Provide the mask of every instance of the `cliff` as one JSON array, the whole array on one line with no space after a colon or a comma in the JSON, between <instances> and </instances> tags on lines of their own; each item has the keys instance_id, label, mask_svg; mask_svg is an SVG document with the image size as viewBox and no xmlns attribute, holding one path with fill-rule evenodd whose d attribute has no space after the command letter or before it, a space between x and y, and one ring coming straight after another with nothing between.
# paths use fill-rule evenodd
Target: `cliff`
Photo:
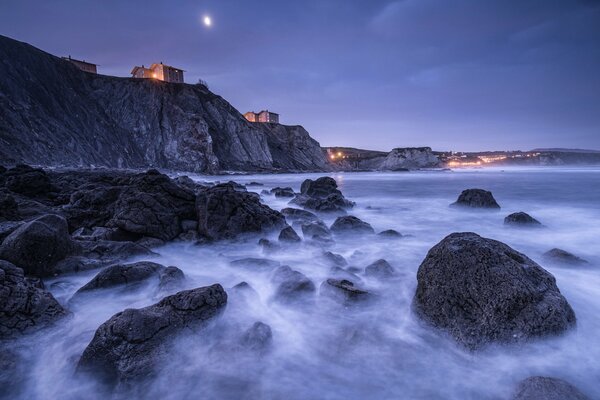
<instances>
[{"instance_id":1,"label":"cliff","mask_svg":"<svg viewBox=\"0 0 600 400\"><path fill-rule=\"evenodd\" d=\"M411 170L425 168L435 168L442 167L442 164L437 156L433 154L431 148L427 147L411 148L395 148L388 153L384 152L341 147L334 147L325 149L335 154L342 153L342 158L337 157L330 161L334 169L343 170L369 170L386 171Z\"/></svg>"},{"instance_id":2,"label":"cliff","mask_svg":"<svg viewBox=\"0 0 600 400\"><path fill-rule=\"evenodd\" d=\"M307 171L327 169L327 163L318 143L302 127L270 124L254 124L249 122L229 103L202 85L177 84L145 79L121 78L91 74L81 71L69 62L25 44L0 35L0 158L2 164L26 163L47 166L82 167L100 166L116 168L147 168L151 167L198 172L217 172L227 170L261 171L288 170Z\"/></svg>"}]
</instances>

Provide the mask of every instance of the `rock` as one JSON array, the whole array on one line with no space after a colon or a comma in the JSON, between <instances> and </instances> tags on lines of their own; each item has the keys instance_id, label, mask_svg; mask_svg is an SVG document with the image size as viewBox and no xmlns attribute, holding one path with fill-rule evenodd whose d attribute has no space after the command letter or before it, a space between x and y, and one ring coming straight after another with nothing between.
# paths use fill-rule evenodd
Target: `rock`
<instances>
[{"instance_id":1,"label":"rock","mask_svg":"<svg viewBox=\"0 0 600 400\"><path fill-rule=\"evenodd\" d=\"M169 266L160 272L159 285L159 291L164 293L165 292L172 292L182 287L186 280L185 275L182 270L175 266Z\"/></svg>"},{"instance_id":2,"label":"rock","mask_svg":"<svg viewBox=\"0 0 600 400\"><path fill-rule=\"evenodd\" d=\"M573 265L585 265L590 263L588 261L573 254L564 250L557 248L553 248L542 255L543 261L554 264Z\"/></svg>"},{"instance_id":3,"label":"rock","mask_svg":"<svg viewBox=\"0 0 600 400\"><path fill-rule=\"evenodd\" d=\"M522 226L526 226L539 227L543 225L539 221L532 217L528 214L524 212L517 212L509 215L503 220L505 225Z\"/></svg>"},{"instance_id":4,"label":"rock","mask_svg":"<svg viewBox=\"0 0 600 400\"><path fill-rule=\"evenodd\" d=\"M181 222L181 229L183 232L192 231L197 231L198 227L198 222L194 220L184 220L182 221Z\"/></svg>"},{"instance_id":5,"label":"rock","mask_svg":"<svg viewBox=\"0 0 600 400\"><path fill-rule=\"evenodd\" d=\"M278 243L274 243L274 242L270 240L265 238L261 238L258 242L259 246L261 246L264 253L272 253L277 251L281 249L281 247Z\"/></svg>"},{"instance_id":6,"label":"rock","mask_svg":"<svg viewBox=\"0 0 600 400\"><path fill-rule=\"evenodd\" d=\"M294 208L288 208L281 209L281 213L285 216L286 220L290 221L291 223L296 222L315 222L319 220L317 216L311 212L305 210Z\"/></svg>"},{"instance_id":7,"label":"rock","mask_svg":"<svg viewBox=\"0 0 600 400\"><path fill-rule=\"evenodd\" d=\"M45 195L53 189L49 178L45 171L33 168L27 165L18 165L15 167L8 170L2 175L2 179L6 188L15 193L18 193L27 196L32 196Z\"/></svg>"},{"instance_id":8,"label":"rock","mask_svg":"<svg viewBox=\"0 0 600 400\"><path fill-rule=\"evenodd\" d=\"M373 234L374 230L371 225L365 222L354 216L343 216L337 218L330 228L331 232L338 234Z\"/></svg>"},{"instance_id":9,"label":"rock","mask_svg":"<svg viewBox=\"0 0 600 400\"><path fill-rule=\"evenodd\" d=\"M447 332L459 343L472 350L480 348L490 343L504 343L521 342L531 339L563 333L576 325L575 314L565 298L561 294L552 275L526 256L500 242L482 237L474 233L452 233L432 248L420 266L417 275L418 286L413 301L413 307L417 315L435 327Z\"/></svg>"},{"instance_id":10,"label":"rock","mask_svg":"<svg viewBox=\"0 0 600 400\"><path fill-rule=\"evenodd\" d=\"M318 222L313 222L302 224L301 227L303 234L304 238L312 239L317 236L319 237L328 238L332 235L329 229L322 221L316 221Z\"/></svg>"},{"instance_id":11,"label":"rock","mask_svg":"<svg viewBox=\"0 0 600 400\"><path fill-rule=\"evenodd\" d=\"M315 180L307 179L301 184L301 188L300 193L312 197L324 198L332 194L342 194L337 188L337 184L335 180L330 177L325 176L319 178Z\"/></svg>"},{"instance_id":12,"label":"rock","mask_svg":"<svg viewBox=\"0 0 600 400\"><path fill-rule=\"evenodd\" d=\"M276 269L273 276L273 282L278 285L274 295L274 300L286 303L296 303L306 301L307 296L314 294L316 290L314 283L301 272L293 270L288 266L282 266Z\"/></svg>"},{"instance_id":13,"label":"rock","mask_svg":"<svg viewBox=\"0 0 600 400\"><path fill-rule=\"evenodd\" d=\"M22 225L15 230L5 239L0 247L0 257L22 268L27 275L33 275L39 277L49 277L55 274L55 265L75 250L75 245L69 234L66 220L61 216L49 214Z\"/></svg>"},{"instance_id":14,"label":"rock","mask_svg":"<svg viewBox=\"0 0 600 400\"><path fill-rule=\"evenodd\" d=\"M259 182L251 181L253 182L246 183L246 186L264 186L264 184Z\"/></svg>"},{"instance_id":15,"label":"rock","mask_svg":"<svg viewBox=\"0 0 600 400\"><path fill-rule=\"evenodd\" d=\"M403 235L397 231L392 229L388 229L378 233L378 237L379 236L386 238L395 239L393 238L398 238L398 239L403 237Z\"/></svg>"},{"instance_id":16,"label":"rock","mask_svg":"<svg viewBox=\"0 0 600 400\"><path fill-rule=\"evenodd\" d=\"M391 151L387 155L379 167L378 170L403 171L407 171L411 169L428 168L433 168L440 167L441 163L438 157L432 153L431 147L420 147L418 148L395 148Z\"/></svg>"},{"instance_id":17,"label":"rock","mask_svg":"<svg viewBox=\"0 0 600 400\"><path fill-rule=\"evenodd\" d=\"M338 266L334 266L330 268L329 273L330 277L340 280L345 280L350 281L354 283L362 283L362 279L356 274L362 272L356 268L350 267L345 269Z\"/></svg>"},{"instance_id":18,"label":"rock","mask_svg":"<svg viewBox=\"0 0 600 400\"><path fill-rule=\"evenodd\" d=\"M164 266L156 263L144 261L130 264L120 264L109 266L101 271L90 281L78 290L74 295L74 298L84 293L100 289L104 289L118 287L132 288L137 286L141 283L153 278L158 281L160 276L165 270Z\"/></svg>"},{"instance_id":19,"label":"rock","mask_svg":"<svg viewBox=\"0 0 600 400\"><path fill-rule=\"evenodd\" d=\"M0 245L3 241L7 237L24 223L21 221L6 221L4 222L0 222Z\"/></svg>"},{"instance_id":20,"label":"rock","mask_svg":"<svg viewBox=\"0 0 600 400\"><path fill-rule=\"evenodd\" d=\"M100 261L106 264L119 261L134 256L152 256L157 255L146 247L136 243L130 242L119 242L103 240L96 241L80 241L79 243L82 249L82 255L85 257Z\"/></svg>"},{"instance_id":21,"label":"rock","mask_svg":"<svg viewBox=\"0 0 600 400\"><path fill-rule=\"evenodd\" d=\"M215 285L179 292L171 296L166 297L156 304L140 309L127 309L116 314L99 327L90 343L83 352L77 367L77 372L95 376L105 383L111 385L125 385L153 375L157 368L164 361L173 338L185 330L196 330L202 327L224 309L228 296L219 283Z\"/></svg>"},{"instance_id":22,"label":"rock","mask_svg":"<svg viewBox=\"0 0 600 400\"><path fill-rule=\"evenodd\" d=\"M500 207L494 198L491 192L486 190L478 189L467 189L462 192L455 203L450 206L457 207L485 208L494 209L500 209Z\"/></svg>"},{"instance_id":23,"label":"rock","mask_svg":"<svg viewBox=\"0 0 600 400\"><path fill-rule=\"evenodd\" d=\"M237 191L230 185L221 183L198 194L196 201L196 209L199 223L198 228L200 234L211 239L230 239L244 233L258 233L265 231L283 228L286 224L283 215L267 206L260 203L260 197L254 193Z\"/></svg>"},{"instance_id":24,"label":"rock","mask_svg":"<svg viewBox=\"0 0 600 400\"><path fill-rule=\"evenodd\" d=\"M355 287L354 283L348 280L339 280L330 278L322 283L320 289L320 295L331 299L344 305L348 305L368 300L371 296L369 292Z\"/></svg>"},{"instance_id":25,"label":"rock","mask_svg":"<svg viewBox=\"0 0 600 400\"><path fill-rule=\"evenodd\" d=\"M526 379L520 382L514 395L512 400L588 400L589 398L572 385L564 380L555 378L538 376L534 376Z\"/></svg>"},{"instance_id":26,"label":"rock","mask_svg":"<svg viewBox=\"0 0 600 400\"><path fill-rule=\"evenodd\" d=\"M296 195L291 187L280 188L282 187L276 187L272 189L269 191L276 196L274 197L293 197Z\"/></svg>"},{"instance_id":27,"label":"rock","mask_svg":"<svg viewBox=\"0 0 600 400\"><path fill-rule=\"evenodd\" d=\"M269 191L265 189L261 190L260 194L263 195L271 195L273 194Z\"/></svg>"},{"instance_id":28,"label":"rock","mask_svg":"<svg viewBox=\"0 0 600 400\"><path fill-rule=\"evenodd\" d=\"M272 331L269 325L268 325L259 321L253 324L249 329L245 331L240 340L242 347L248 350L261 353L267 351L270 347L272 343Z\"/></svg>"},{"instance_id":29,"label":"rock","mask_svg":"<svg viewBox=\"0 0 600 400\"><path fill-rule=\"evenodd\" d=\"M5 221L17 221L21 219L19 212L18 204L14 197L9 193L4 191L0 191L0 222Z\"/></svg>"},{"instance_id":30,"label":"rock","mask_svg":"<svg viewBox=\"0 0 600 400\"><path fill-rule=\"evenodd\" d=\"M166 242L160 239L149 237L144 237L140 239L139 239L134 243L137 245L142 246L148 249L164 246ZM177 238L181 238L182 235L186 235L187 234L183 233Z\"/></svg>"},{"instance_id":31,"label":"rock","mask_svg":"<svg viewBox=\"0 0 600 400\"><path fill-rule=\"evenodd\" d=\"M365 275L367 276L374 277L380 279L386 279L394 276L395 272L394 268L384 259L380 259L365 267Z\"/></svg>"},{"instance_id":32,"label":"rock","mask_svg":"<svg viewBox=\"0 0 600 400\"><path fill-rule=\"evenodd\" d=\"M322 212L344 212L345 209L354 207L354 203L344 198L342 194L337 188L337 184L333 178L327 177L321 177L314 181L310 179L305 180L301 186L301 194L295 197L290 203L301 205L300 206Z\"/></svg>"},{"instance_id":33,"label":"rock","mask_svg":"<svg viewBox=\"0 0 600 400\"><path fill-rule=\"evenodd\" d=\"M251 269L262 270L268 270L276 268L282 264L279 262L274 260L263 258L255 258L249 257L245 258L236 260L230 262L230 265L234 267L239 267Z\"/></svg>"},{"instance_id":34,"label":"rock","mask_svg":"<svg viewBox=\"0 0 600 400\"><path fill-rule=\"evenodd\" d=\"M339 254L333 253L331 251L327 251L323 253L323 257L331 264L335 266L341 267L345 267L348 264L346 260L343 256Z\"/></svg>"},{"instance_id":35,"label":"rock","mask_svg":"<svg viewBox=\"0 0 600 400\"><path fill-rule=\"evenodd\" d=\"M295 243L299 242L302 240L301 239L292 227L288 226L286 228L282 229L279 235L278 240L282 242Z\"/></svg>"},{"instance_id":36,"label":"rock","mask_svg":"<svg viewBox=\"0 0 600 400\"><path fill-rule=\"evenodd\" d=\"M26 279L23 270L6 261L0 260L0 340L18 337L25 333L33 332L48 326L68 314L51 294Z\"/></svg>"}]
</instances>

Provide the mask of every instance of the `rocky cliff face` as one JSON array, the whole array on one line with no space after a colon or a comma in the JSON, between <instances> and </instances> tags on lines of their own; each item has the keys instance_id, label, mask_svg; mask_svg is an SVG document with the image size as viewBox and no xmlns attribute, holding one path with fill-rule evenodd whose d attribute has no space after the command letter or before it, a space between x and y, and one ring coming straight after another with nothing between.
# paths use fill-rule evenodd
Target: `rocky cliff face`
<instances>
[{"instance_id":1,"label":"rocky cliff face","mask_svg":"<svg viewBox=\"0 0 600 400\"><path fill-rule=\"evenodd\" d=\"M240 113L222 98L201 85L176 84L144 79L119 78L86 73L77 69L74 65L24 43L0 36L0 159L4 164L27 163L48 166L142 168L153 167L200 172L216 172L226 170L270 171L279 169L292 170L322 170L328 167L318 143L301 127L270 124L253 124L246 121Z\"/></svg>"},{"instance_id":2,"label":"rocky cliff face","mask_svg":"<svg viewBox=\"0 0 600 400\"><path fill-rule=\"evenodd\" d=\"M417 148L396 148L388 153L356 149L345 148L334 148L341 149L344 154L348 155L348 158L332 162L333 168L340 170L368 170L391 171L426 168L437 168L442 166L442 164L437 156L433 154L431 148L427 147L421 147Z\"/></svg>"}]
</instances>

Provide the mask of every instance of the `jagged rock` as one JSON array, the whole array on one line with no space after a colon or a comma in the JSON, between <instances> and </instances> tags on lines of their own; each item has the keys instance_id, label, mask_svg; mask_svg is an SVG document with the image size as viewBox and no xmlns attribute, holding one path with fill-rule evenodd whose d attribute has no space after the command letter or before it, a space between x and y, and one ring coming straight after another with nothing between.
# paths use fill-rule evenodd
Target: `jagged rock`
<instances>
[{"instance_id":1,"label":"jagged rock","mask_svg":"<svg viewBox=\"0 0 600 400\"><path fill-rule=\"evenodd\" d=\"M384 259L380 259L365 267L365 275L367 276L374 277L380 279L384 279L392 277L395 275L395 271L393 267Z\"/></svg>"},{"instance_id":2,"label":"jagged rock","mask_svg":"<svg viewBox=\"0 0 600 400\"><path fill-rule=\"evenodd\" d=\"M504 225L523 226L532 226L537 227L542 226L540 222L528 214L524 212L518 212L508 215L504 220Z\"/></svg>"},{"instance_id":3,"label":"jagged rock","mask_svg":"<svg viewBox=\"0 0 600 400\"><path fill-rule=\"evenodd\" d=\"M175 266L169 266L163 270L159 274L159 291L163 293L166 292L172 292L180 288L185 282L185 275L182 270Z\"/></svg>"},{"instance_id":4,"label":"jagged rock","mask_svg":"<svg viewBox=\"0 0 600 400\"><path fill-rule=\"evenodd\" d=\"M279 241L291 243L296 243L301 241L301 239L292 227L288 226L281 230L281 231L278 238Z\"/></svg>"},{"instance_id":5,"label":"jagged rock","mask_svg":"<svg viewBox=\"0 0 600 400\"><path fill-rule=\"evenodd\" d=\"M231 261L230 265L234 267L239 267L251 269L264 270L268 270L273 269L278 267L282 264L277 261L264 258L255 258L250 257Z\"/></svg>"},{"instance_id":6,"label":"jagged rock","mask_svg":"<svg viewBox=\"0 0 600 400\"><path fill-rule=\"evenodd\" d=\"M440 167L441 163L438 157L432 153L431 147L420 147L418 148L396 148L391 151L387 155L381 164L378 168L379 170L402 171L407 171L411 169L430 168Z\"/></svg>"},{"instance_id":7,"label":"jagged rock","mask_svg":"<svg viewBox=\"0 0 600 400\"><path fill-rule=\"evenodd\" d=\"M242 347L248 350L261 353L268 350L272 343L272 331L269 325L259 321L253 324L249 329L244 332L240 340Z\"/></svg>"},{"instance_id":8,"label":"jagged rock","mask_svg":"<svg viewBox=\"0 0 600 400\"><path fill-rule=\"evenodd\" d=\"M296 195L291 187L286 187L282 188L280 187L276 187L272 189L269 191L276 196L274 197L293 197Z\"/></svg>"},{"instance_id":9,"label":"jagged rock","mask_svg":"<svg viewBox=\"0 0 600 400\"><path fill-rule=\"evenodd\" d=\"M323 256L329 263L339 267L344 267L348 264L346 260L342 255L333 253L331 251L327 251L323 253Z\"/></svg>"},{"instance_id":10,"label":"jagged rock","mask_svg":"<svg viewBox=\"0 0 600 400\"><path fill-rule=\"evenodd\" d=\"M388 229L378 233L379 236L386 238L394 239L395 238L402 238L403 236L402 234L397 231L392 229Z\"/></svg>"},{"instance_id":11,"label":"jagged rock","mask_svg":"<svg viewBox=\"0 0 600 400\"><path fill-rule=\"evenodd\" d=\"M17 221L21 219L19 212L18 204L14 197L9 193L4 191L0 191L0 222L5 221Z\"/></svg>"},{"instance_id":12,"label":"jagged rock","mask_svg":"<svg viewBox=\"0 0 600 400\"><path fill-rule=\"evenodd\" d=\"M500 209L500 207L494 198L491 192L481 189L467 189L462 192L459 196L456 202L451 204L451 206L456 207L486 208L493 209Z\"/></svg>"},{"instance_id":13,"label":"jagged rock","mask_svg":"<svg viewBox=\"0 0 600 400\"><path fill-rule=\"evenodd\" d=\"M337 184L333 178L327 177L321 177L316 180L306 179L301 186L301 194L295 197L290 203L301 205L300 206L322 212L345 212L345 209L354 207L354 203L344 198L342 194L337 188Z\"/></svg>"},{"instance_id":14,"label":"jagged rock","mask_svg":"<svg viewBox=\"0 0 600 400\"><path fill-rule=\"evenodd\" d=\"M452 233L432 248L420 266L417 275L418 284L413 303L414 310L422 319L452 336L456 341L470 349L478 349L492 342L501 343L520 342L544 336L561 334L576 325L575 314L567 301L561 294L552 275L526 256L500 242L482 237L474 233Z\"/></svg>"},{"instance_id":15,"label":"jagged rock","mask_svg":"<svg viewBox=\"0 0 600 400\"><path fill-rule=\"evenodd\" d=\"M265 205L260 203L260 197L254 193L236 191L230 184L219 184L198 194L196 201L196 209L199 223L198 228L200 234L212 239L230 239L244 233L258 233L264 231L283 228L286 224L283 215Z\"/></svg>"},{"instance_id":16,"label":"jagged rock","mask_svg":"<svg viewBox=\"0 0 600 400\"><path fill-rule=\"evenodd\" d=\"M543 261L554 264L573 265L582 265L589 264L588 261L573 254L564 250L557 248L553 248L542 255Z\"/></svg>"},{"instance_id":17,"label":"jagged rock","mask_svg":"<svg viewBox=\"0 0 600 400\"><path fill-rule=\"evenodd\" d=\"M520 382L514 395L512 400L589 400L589 398L572 385L564 380L556 378L538 376L534 376L526 379Z\"/></svg>"},{"instance_id":18,"label":"jagged rock","mask_svg":"<svg viewBox=\"0 0 600 400\"><path fill-rule=\"evenodd\" d=\"M330 228L331 232L338 234L373 234L374 230L371 225L365 222L354 216L342 216L337 218Z\"/></svg>"},{"instance_id":19,"label":"jagged rock","mask_svg":"<svg viewBox=\"0 0 600 400\"><path fill-rule=\"evenodd\" d=\"M312 239L318 237L329 238L331 235L330 229L321 221L312 222L303 224L302 223L301 227L304 238Z\"/></svg>"},{"instance_id":20,"label":"jagged rock","mask_svg":"<svg viewBox=\"0 0 600 400\"><path fill-rule=\"evenodd\" d=\"M274 295L274 300L282 302L298 302L305 301L308 296L313 294L316 290L314 283L301 272L293 270L288 266L282 266L275 270L272 281L278 285Z\"/></svg>"},{"instance_id":21,"label":"jagged rock","mask_svg":"<svg viewBox=\"0 0 600 400\"><path fill-rule=\"evenodd\" d=\"M55 264L74 251L76 247L69 234L66 220L61 216L49 214L22 225L15 230L5 239L0 247L0 258L9 261L23 269L27 275L33 275L39 277L48 277L55 274Z\"/></svg>"},{"instance_id":22,"label":"jagged rock","mask_svg":"<svg viewBox=\"0 0 600 400\"><path fill-rule=\"evenodd\" d=\"M196 330L202 327L224 309L228 296L219 283L215 285L179 292L171 296L166 297L156 304L140 309L127 309L116 314L99 327L90 343L83 352L77 367L78 373L86 373L97 377L109 385L124 385L152 375L168 353L168 347L175 336L184 330Z\"/></svg>"},{"instance_id":23,"label":"jagged rock","mask_svg":"<svg viewBox=\"0 0 600 400\"><path fill-rule=\"evenodd\" d=\"M330 278L322 283L320 289L320 295L331 299L345 305L351 305L351 304L365 301L371 298L371 294L367 291L355 287L354 283L348 280L339 280Z\"/></svg>"},{"instance_id":24,"label":"jagged rock","mask_svg":"<svg viewBox=\"0 0 600 400\"><path fill-rule=\"evenodd\" d=\"M45 171L31 167L27 165L17 165L17 166L6 171L2 176L2 181L4 182L4 186L13 192L28 196L34 196L46 194L52 190L52 186L49 178Z\"/></svg>"},{"instance_id":25,"label":"jagged rock","mask_svg":"<svg viewBox=\"0 0 600 400\"><path fill-rule=\"evenodd\" d=\"M25 278L23 270L6 261L0 260L0 339L8 339L41 329L64 317L67 313L51 294Z\"/></svg>"},{"instance_id":26,"label":"jagged rock","mask_svg":"<svg viewBox=\"0 0 600 400\"><path fill-rule=\"evenodd\" d=\"M319 220L317 216L311 212L305 210L294 208L288 208L281 209L281 213L285 216L286 220L293 222L299 222L303 223L310 222L315 222Z\"/></svg>"}]
</instances>

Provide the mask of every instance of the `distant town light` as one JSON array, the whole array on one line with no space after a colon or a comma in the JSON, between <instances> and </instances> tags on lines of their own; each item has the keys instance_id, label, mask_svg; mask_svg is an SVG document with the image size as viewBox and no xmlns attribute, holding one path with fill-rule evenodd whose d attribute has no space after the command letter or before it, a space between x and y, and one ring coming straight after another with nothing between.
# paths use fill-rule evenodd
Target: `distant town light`
<instances>
[{"instance_id":1,"label":"distant town light","mask_svg":"<svg viewBox=\"0 0 600 400\"><path fill-rule=\"evenodd\" d=\"M206 27L210 27L212 25L212 21L210 16L207 15L203 17L203 22Z\"/></svg>"},{"instance_id":2,"label":"distant town light","mask_svg":"<svg viewBox=\"0 0 600 400\"><path fill-rule=\"evenodd\" d=\"M338 157L341 157L342 155L341 151L340 153L339 151L337 154Z\"/></svg>"}]
</instances>

